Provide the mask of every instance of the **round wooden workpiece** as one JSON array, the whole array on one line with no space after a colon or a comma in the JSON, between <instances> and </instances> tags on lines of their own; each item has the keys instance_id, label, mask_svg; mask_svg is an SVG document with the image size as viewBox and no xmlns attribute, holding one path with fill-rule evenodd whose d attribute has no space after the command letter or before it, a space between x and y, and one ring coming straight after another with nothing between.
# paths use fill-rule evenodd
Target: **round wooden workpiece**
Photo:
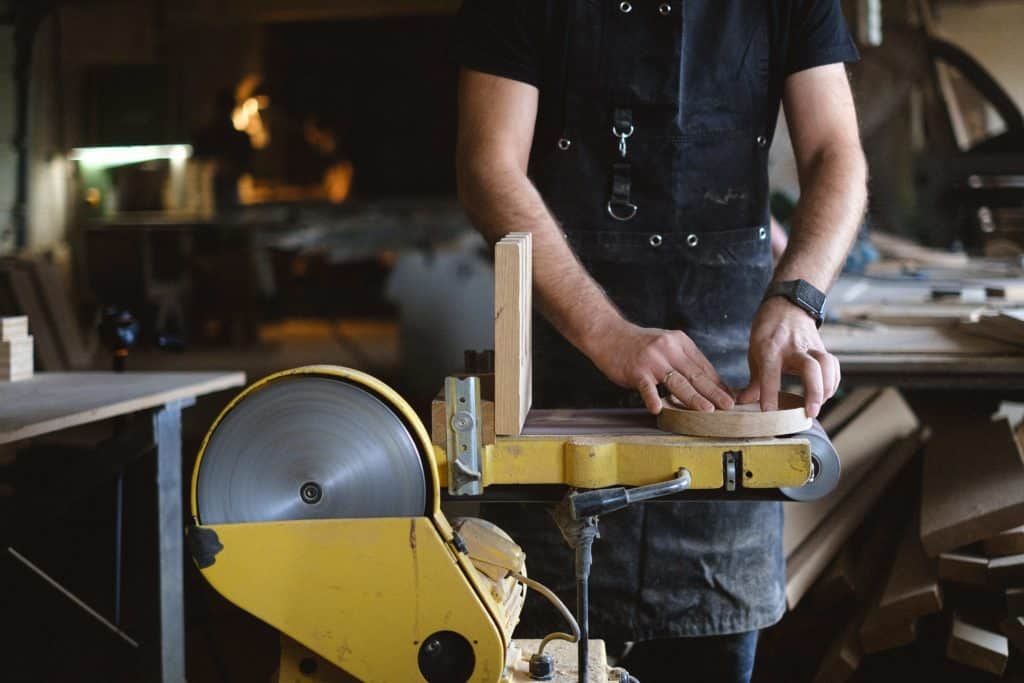
<instances>
[{"instance_id":1,"label":"round wooden workpiece","mask_svg":"<svg viewBox=\"0 0 1024 683\"><path fill-rule=\"evenodd\" d=\"M812 426L812 419L806 416L803 397L787 393L779 393L779 410L762 412L758 403L736 405L733 409L708 412L684 409L670 399L663 399L663 407L656 423L661 430L683 435L707 437L736 438L766 437L793 434L807 430Z\"/></svg>"}]
</instances>

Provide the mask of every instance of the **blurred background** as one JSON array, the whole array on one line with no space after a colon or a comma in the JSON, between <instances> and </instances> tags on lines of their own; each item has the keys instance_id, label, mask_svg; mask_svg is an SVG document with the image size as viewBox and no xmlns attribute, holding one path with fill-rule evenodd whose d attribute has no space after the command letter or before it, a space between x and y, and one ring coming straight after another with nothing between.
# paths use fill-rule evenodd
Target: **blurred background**
<instances>
[{"instance_id":1,"label":"blurred background","mask_svg":"<svg viewBox=\"0 0 1024 683\"><path fill-rule=\"evenodd\" d=\"M126 315L137 323L137 335L124 363L129 370L240 369L251 378L307 362L356 366L390 383L425 416L446 375L461 370L464 349L493 349L493 275L489 250L459 210L454 191L455 69L448 52L458 0L0 0L0 265L34 268L60 314L31 320L37 339L49 333L61 343L37 355L39 370L110 369L115 353L99 330ZM1020 259L1024 243L1024 2L1009 0L851 0L843 5L864 59L850 68L871 175L871 206L863 235L847 263L852 272L870 272L879 254L921 244L937 257ZM137 680L114 643L55 595L20 578L18 591L0 591L1 650L14 665L12 680L78 680ZM275 666L276 634L218 598L194 571L186 574L189 679L196 681L263 680ZM91 550L107 542L108 504L100 495L49 539L65 549L50 567L98 606L110 601L106 589L90 579L109 569ZM783 118L772 156L773 213L785 225L800 191ZM228 397L217 394L186 413L184 449L187 473L201 436ZM0 314L23 310L21 296L0 277ZM142 545L126 549L130 560L148 551Z\"/></svg>"}]
</instances>

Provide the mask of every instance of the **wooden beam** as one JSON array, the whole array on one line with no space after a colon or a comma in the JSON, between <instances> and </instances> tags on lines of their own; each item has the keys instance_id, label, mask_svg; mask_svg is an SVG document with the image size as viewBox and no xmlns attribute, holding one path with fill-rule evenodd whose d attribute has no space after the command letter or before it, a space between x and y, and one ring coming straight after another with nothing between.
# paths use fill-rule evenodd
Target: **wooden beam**
<instances>
[{"instance_id":1,"label":"wooden beam","mask_svg":"<svg viewBox=\"0 0 1024 683\"><path fill-rule=\"evenodd\" d=\"M921 537L927 554L934 556L993 536L1004 530L1024 523L1024 460L1009 423L1006 419L965 418L930 441L924 460L921 502Z\"/></svg>"},{"instance_id":2,"label":"wooden beam","mask_svg":"<svg viewBox=\"0 0 1024 683\"><path fill-rule=\"evenodd\" d=\"M495 432L499 435L515 436L520 434L532 402L532 236L528 233L511 233L497 243L495 251Z\"/></svg>"},{"instance_id":3,"label":"wooden beam","mask_svg":"<svg viewBox=\"0 0 1024 683\"><path fill-rule=\"evenodd\" d=\"M948 658L969 666L1001 676L1005 670L1008 657L1008 642L1005 636L974 626L954 617L952 624L946 652Z\"/></svg>"}]
</instances>

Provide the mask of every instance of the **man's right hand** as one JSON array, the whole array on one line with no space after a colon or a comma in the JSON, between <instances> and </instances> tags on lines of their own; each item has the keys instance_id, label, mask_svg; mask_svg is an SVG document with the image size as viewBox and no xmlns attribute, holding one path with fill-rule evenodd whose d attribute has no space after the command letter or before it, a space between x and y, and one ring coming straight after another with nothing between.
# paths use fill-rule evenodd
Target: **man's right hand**
<instances>
[{"instance_id":1,"label":"man's right hand","mask_svg":"<svg viewBox=\"0 0 1024 683\"><path fill-rule=\"evenodd\" d=\"M648 410L654 414L659 414L663 405L656 386L661 382L684 407L704 411L733 408L733 396L710 362L687 335L680 331L641 327L622 320L586 343L588 358L615 384L639 391Z\"/></svg>"}]
</instances>

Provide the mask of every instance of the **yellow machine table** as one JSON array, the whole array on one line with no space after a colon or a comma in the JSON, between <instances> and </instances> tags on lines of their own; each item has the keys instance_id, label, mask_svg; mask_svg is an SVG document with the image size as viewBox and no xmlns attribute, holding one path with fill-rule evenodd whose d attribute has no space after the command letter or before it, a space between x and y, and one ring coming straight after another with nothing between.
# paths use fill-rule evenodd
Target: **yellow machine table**
<instances>
[{"instance_id":1,"label":"yellow machine table","mask_svg":"<svg viewBox=\"0 0 1024 683\"><path fill-rule=\"evenodd\" d=\"M226 598L282 633L279 681L364 681L376 683L497 683L530 680L531 658L543 647L555 681L577 681L574 634L555 634L544 640L512 640L527 587L550 593L527 578L525 558L520 548L498 528L479 519L448 520L441 511L441 488L467 472L461 457L472 456L475 493L514 487L528 496L534 485L571 486L630 502L630 496L658 486L689 484L689 488L726 492L737 487L756 492L799 491L815 478L816 464L808 438L719 443L666 435L551 435L515 437L462 449L436 447L411 407L387 385L358 371L332 366L310 366L278 373L253 384L232 401L214 423L202 445L192 478L189 548L203 576ZM626 673L607 667L602 642L590 640L588 681L628 681ZM723 467L723 453L735 457L738 471Z\"/></svg>"}]
</instances>

